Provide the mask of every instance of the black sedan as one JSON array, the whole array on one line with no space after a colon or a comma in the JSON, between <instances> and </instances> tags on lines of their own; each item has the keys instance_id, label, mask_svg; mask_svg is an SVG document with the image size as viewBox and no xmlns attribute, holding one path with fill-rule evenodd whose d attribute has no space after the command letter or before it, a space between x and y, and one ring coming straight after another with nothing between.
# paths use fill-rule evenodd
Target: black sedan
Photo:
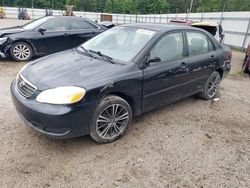
<instances>
[{"instance_id":1,"label":"black sedan","mask_svg":"<svg viewBox=\"0 0 250 188\"><path fill-rule=\"evenodd\" d=\"M215 38L205 31L191 27L168 25L138 24L131 24L113 28L93 38L77 48L51 55L27 64L19 73L11 86L12 99L17 111L23 120L31 127L43 134L58 138L70 138L90 134L93 139L101 143L111 142L123 135L132 119L141 114L163 106L186 97L197 94L202 98L208 100L214 98L218 90L221 79L225 77L230 70L231 50L221 45Z\"/></svg>"},{"instance_id":2,"label":"black sedan","mask_svg":"<svg viewBox=\"0 0 250 188\"><path fill-rule=\"evenodd\" d=\"M33 56L41 56L57 52L76 47L84 42L106 30L107 28L103 26L89 20L78 17L70 17L62 16L58 17L52 16L48 16L31 22L23 26L8 28L0 30L0 51L6 55L11 57L17 61L26 61L30 60Z\"/></svg>"}]
</instances>

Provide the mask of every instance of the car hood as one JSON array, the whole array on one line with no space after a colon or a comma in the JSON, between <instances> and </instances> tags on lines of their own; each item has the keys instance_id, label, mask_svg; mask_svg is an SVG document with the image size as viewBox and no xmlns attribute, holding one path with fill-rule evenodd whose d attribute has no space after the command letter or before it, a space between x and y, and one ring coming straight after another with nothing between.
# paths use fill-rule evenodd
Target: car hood
<instances>
[{"instance_id":1,"label":"car hood","mask_svg":"<svg viewBox=\"0 0 250 188\"><path fill-rule=\"evenodd\" d=\"M109 62L99 59L92 58L81 53L76 50L68 50L50 55L30 63L27 66L21 73L21 75L37 87L41 91L46 89L58 87L63 86L80 86L89 89L93 83L103 82L119 74L127 65L113 64Z\"/></svg>"},{"instance_id":2,"label":"car hood","mask_svg":"<svg viewBox=\"0 0 250 188\"><path fill-rule=\"evenodd\" d=\"M19 33L24 31L24 29L20 27L12 27L10 28L0 29L0 37L11 34Z\"/></svg>"}]
</instances>

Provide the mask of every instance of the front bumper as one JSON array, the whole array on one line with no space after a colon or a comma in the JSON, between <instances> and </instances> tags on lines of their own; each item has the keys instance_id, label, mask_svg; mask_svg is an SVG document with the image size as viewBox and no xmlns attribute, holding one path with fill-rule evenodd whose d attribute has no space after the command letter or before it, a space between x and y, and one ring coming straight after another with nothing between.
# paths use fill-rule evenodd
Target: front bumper
<instances>
[{"instance_id":1,"label":"front bumper","mask_svg":"<svg viewBox=\"0 0 250 188\"><path fill-rule=\"evenodd\" d=\"M92 102L87 102L83 104L79 105L75 104L76 105L55 105L39 103L34 99L27 99L22 96L17 90L15 79L11 85L11 94L13 103L17 111L20 116L26 123L28 125L35 130L42 134L55 138L61 138L61 139L77 137L89 134L90 130L90 122L93 114L96 107L96 102L90 103Z\"/></svg>"},{"instance_id":2,"label":"front bumper","mask_svg":"<svg viewBox=\"0 0 250 188\"><path fill-rule=\"evenodd\" d=\"M2 54L5 56L7 56L8 55L6 50L6 46L3 44L1 45L0 46L0 57L2 57L1 53Z\"/></svg>"}]
</instances>

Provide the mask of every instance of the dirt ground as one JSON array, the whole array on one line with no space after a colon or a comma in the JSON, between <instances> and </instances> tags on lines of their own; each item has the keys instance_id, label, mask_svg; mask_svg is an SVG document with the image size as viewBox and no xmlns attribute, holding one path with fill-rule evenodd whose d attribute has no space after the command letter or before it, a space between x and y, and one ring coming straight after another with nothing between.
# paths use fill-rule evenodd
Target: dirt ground
<instances>
[{"instance_id":1,"label":"dirt ground","mask_svg":"<svg viewBox=\"0 0 250 188\"><path fill-rule=\"evenodd\" d=\"M38 134L27 126L18 116L11 101L9 87L11 82L25 63L17 63L4 59L0 59L0 179L0 187L102 187L179 187L250 187L250 80L249 76L239 73L244 54L239 52L233 52L233 68L229 76L222 82L219 94L219 102L201 100L196 97L191 97L160 109L146 114L136 119L127 132L121 139L113 143L102 145L95 143L89 136L67 140L54 140Z\"/></svg>"}]
</instances>

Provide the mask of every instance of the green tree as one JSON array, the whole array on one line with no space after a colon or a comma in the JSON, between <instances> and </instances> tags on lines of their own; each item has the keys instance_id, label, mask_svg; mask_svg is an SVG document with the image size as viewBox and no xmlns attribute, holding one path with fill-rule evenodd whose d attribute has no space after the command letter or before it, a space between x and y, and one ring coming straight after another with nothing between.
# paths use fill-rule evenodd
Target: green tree
<instances>
[{"instance_id":1,"label":"green tree","mask_svg":"<svg viewBox=\"0 0 250 188\"><path fill-rule=\"evenodd\" d=\"M72 5L76 7L78 7L79 1L81 0L66 0L66 4L68 5Z\"/></svg>"},{"instance_id":2,"label":"green tree","mask_svg":"<svg viewBox=\"0 0 250 188\"><path fill-rule=\"evenodd\" d=\"M170 6L169 5L168 1L166 0L150 0L148 6L149 12L152 13L157 14L166 13L168 10Z\"/></svg>"},{"instance_id":3,"label":"green tree","mask_svg":"<svg viewBox=\"0 0 250 188\"><path fill-rule=\"evenodd\" d=\"M104 8L104 12L111 13L112 11L113 3L112 5L112 0L107 0Z\"/></svg>"}]
</instances>

